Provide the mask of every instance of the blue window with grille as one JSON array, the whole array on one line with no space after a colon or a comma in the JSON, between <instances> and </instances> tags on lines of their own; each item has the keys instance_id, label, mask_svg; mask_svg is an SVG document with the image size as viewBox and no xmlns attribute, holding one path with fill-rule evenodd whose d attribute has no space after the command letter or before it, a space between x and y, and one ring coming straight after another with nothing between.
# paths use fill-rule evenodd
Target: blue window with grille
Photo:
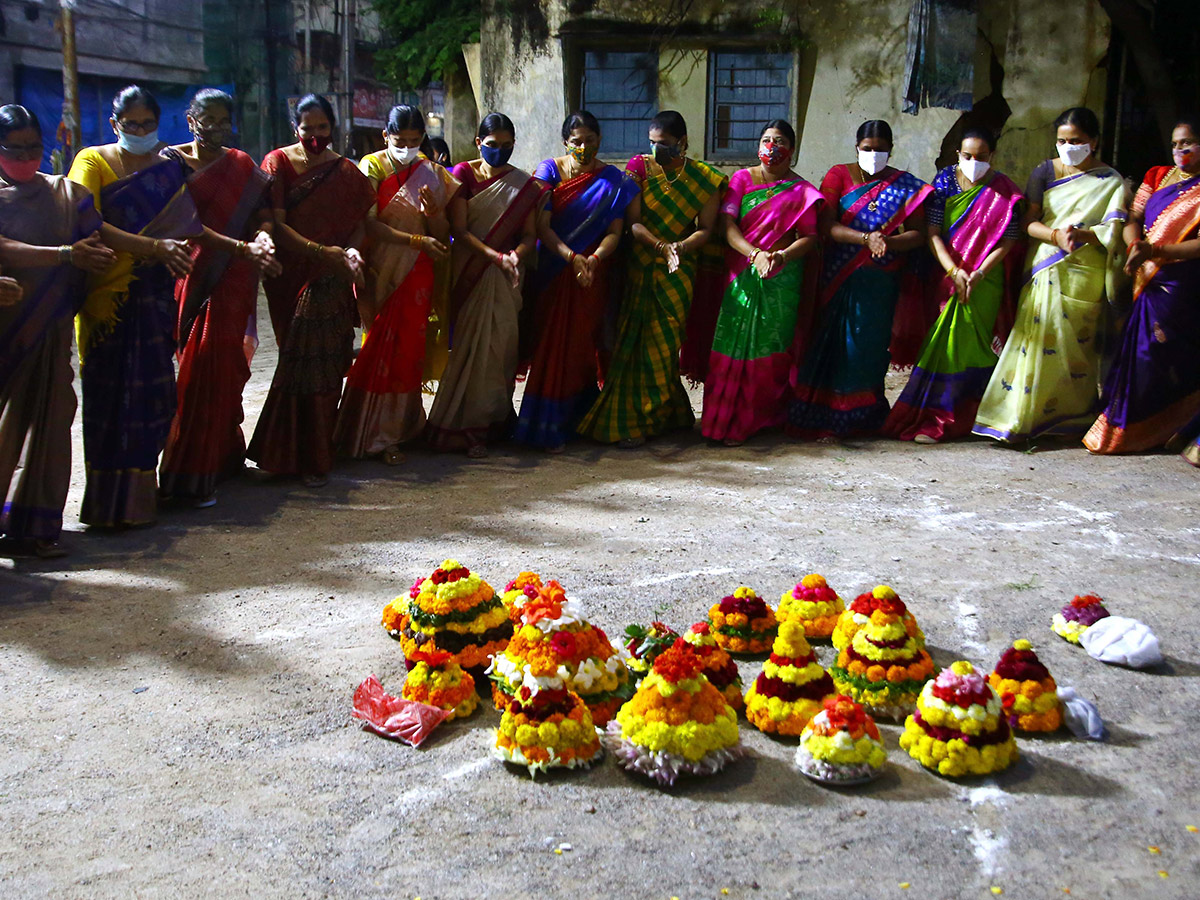
<instances>
[{"instance_id":1,"label":"blue window with grille","mask_svg":"<svg viewBox=\"0 0 1200 900\"><path fill-rule=\"evenodd\" d=\"M776 118L793 120L793 55L788 53L725 51L716 50L709 54L709 104L708 157L715 160L750 160L756 157L760 131L765 123Z\"/></svg>"},{"instance_id":2,"label":"blue window with grille","mask_svg":"<svg viewBox=\"0 0 1200 900\"><path fill-rule=\"evenodd\" d=\"M602 131L601 154L611 156L644 152L647 142L648 122L657 111L658 54L654 52L613 52L596 50L585 52L581 91L581 106L598 118Z\"/></svg>"}]
</instances>

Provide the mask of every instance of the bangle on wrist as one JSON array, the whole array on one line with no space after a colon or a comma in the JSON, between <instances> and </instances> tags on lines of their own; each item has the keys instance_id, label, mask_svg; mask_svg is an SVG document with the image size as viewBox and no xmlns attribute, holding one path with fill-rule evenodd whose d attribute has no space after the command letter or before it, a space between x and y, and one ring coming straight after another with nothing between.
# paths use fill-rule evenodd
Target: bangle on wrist
<instances>
[{"instance_id":1,"label":"bangle on wrist","mask_svg":"<svg viewBox=\"0 0 1200 900\"><path fill-rule=\"evenodd\" d=\"M416 248L420 249L423 245L423 240L424 236L414 233L410 233L408 240L410 247Z\"/></svg>"},{"instance_id":2,"label":"bangle on wrist","mask_svg":"<svg viewBox=\"0 0 1200 900\"><path fill-rule=\"evenodd\" d=\"M151 250L151 255L155 256L158 254L160 246L160 239L154 239Z\"/></svg>"},{"instance_id":3,"label":"bangle on wrist","mask_svg":"<svg viewBox=\"0 0 1200 900\"><path fill-rule=\"evenodd\" d=\"M574 251L570 251L570 255L567 260L568 265L572 265L578 254Z\"/></svg>"},{"instance_id":4,"label":"bangle on wrist","mask_svg":"<svg viewBox=\"0 0 1200 900\"><path fill-rule=\"evenodd\" d=\"M68 244L59 247L58 250L60 264L69 264L72 260L72 245Z\"/></svg>"},{"instance_id":5,"label":"bangle on wrist","mask_svg":"<svg viewBox=\"0 0 1200 900\"><path fill-rule=\"evenodd\" d=\"M1056 228L1051 231L1050 243L1058 246L1058 241L1059 229Z\"/></svg>"}]
</instances>

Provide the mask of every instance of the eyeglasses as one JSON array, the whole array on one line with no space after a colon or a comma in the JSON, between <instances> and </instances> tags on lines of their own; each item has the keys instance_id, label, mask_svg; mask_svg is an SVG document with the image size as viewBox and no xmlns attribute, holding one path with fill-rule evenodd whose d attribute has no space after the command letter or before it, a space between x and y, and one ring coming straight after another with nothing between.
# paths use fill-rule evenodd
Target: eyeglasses
<instances>
[{"instance_id":1,"label":"eyeglasses","mask_svg":"<svg viewBox=\"0 0 1200 900\"><path fill-rule=\"evenodd\" d=\"M0 145L0 152L7 156L28 158L39 157L43 154L43 147L40 144L36 145L28 145L18 146Z\"/></svg>"},{"instance_id":2,"label":"eyeglasses","mask_svg":"<svg viewBox=\"0 0 1200 900\"><path fill-rule=\"evenodd\" d=\"M121 130L127 133L136 134L146 134L155 130L158 125L158 121L154 119L149 119L136 122L125 120L118 120L117 123Z\"/></svg>"}]
</instances>

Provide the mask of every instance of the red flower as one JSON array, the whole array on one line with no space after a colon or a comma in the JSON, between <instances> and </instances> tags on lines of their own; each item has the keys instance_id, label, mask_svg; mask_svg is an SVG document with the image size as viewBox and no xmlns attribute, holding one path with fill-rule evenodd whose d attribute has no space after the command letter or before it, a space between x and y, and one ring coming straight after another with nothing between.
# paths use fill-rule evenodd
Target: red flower
<instances>
[{"instance_id":1,"label":"red flower","mask_svg":"<svg viewBox=\"0 0 1200 900\"><path fill-rule=\"evenodd\" d=\"M552 635L550 643L553 649L557 655L563 658L572 658L576 652L577 647L575 638L571 633L564 631L557 631Z\"/></svg>"},{"instance_id":2,"label":"red flower","mask_svg":"<svg viewBox=\"0 0 1200 900\"><path fill-rule=\"evenodd\" d=\"M708 622L702 622L692 625L690 630L695 634L700 635L705 635L709 633L710 629Z\"/></svg>"},{"instance_id":3,"label":"red flower","mask_svg":"<svg viewBox=\"0 0 1200 900\"><path fill-rule=\"evenodd\" d=\"M1070 605L1077 608L1085 608L1096 604L1100 604L1104 601L1099 596L1091 594L1085 595L1078 595L1073 598Z\"/></svg>"},{"instance_id":4,"label":"red flower","mask_svg":"<svg viewBox=\"0 0 1200 900\"><path fill-rule=\"evenodd\" d=\"M522 700L528 701L531 695L530 689L526 686L522 686L519 693Z\"/></svg>"},{"instance_id":5,"label":"red flower","mask_svg":"<svg viewBox=\"0 0 1200 900\"><path fill-rule=\"evenodd\" d=\"M535 599L538 595L538 589L532 585L526 585L523 589L523 593L529 600Z\"/></svg>"},{"instance_id":6,"label":"red flower","mask_svg":"<svg viewBox=\"0 0 1200 900\"><path fill-rule=\"evenodd\" d=\"M702 671L703 663L692 646L682 638L678 638L670 648L659 655L655 660L653 670L670 683L676 683L694 678Z\"/></svg>"},{"instance_id":7,"label":"red flower","mask_svg":"<svg viewBox=\"0 0 1200 900\"><path fill-rule=\"evenodd\" d=\"M431 580L435 585L439 585L445 583L447 579L447 573L439 568L434 571L431 576Z\"/></svg>"}]
</instances>

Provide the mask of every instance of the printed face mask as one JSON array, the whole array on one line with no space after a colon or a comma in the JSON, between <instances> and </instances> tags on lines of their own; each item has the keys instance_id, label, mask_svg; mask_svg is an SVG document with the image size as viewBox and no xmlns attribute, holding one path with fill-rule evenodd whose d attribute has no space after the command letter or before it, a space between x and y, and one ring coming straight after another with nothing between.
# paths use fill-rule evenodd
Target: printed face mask
<instances>
[{"instance_id":1,"label":"printed face mask","mask_svg":"<svg viewBox=\"0 0 1200 900\"><path fill-rule=\"evenodd\" d=\"M0 154L0 170L11 183L26 183L32 180L39 170L42 161L40 157L29 160L12 160Z\"/></svg>"},{"instance_id":2,"label":"printed face mask","mask_svg":"<svg viewBox=\"0 0 1200 900\"><path fill-rule=\"evenodd\" d=\"M661 143L651 142L650 145L651 154L656 162L661 166L669 164L680 157L682 150L678 145L669 145Z\"/></svg>"},{"instance_id":3,"label":"printed face mask","mask_svg":"<svg viewBox=\"0 0 1200 900\"><path fill-rule=\"evenodd\" d=\"M1190 145L1182 148L1175 149L1172 154L1175 165L1182 169L1187 167L1193 163L1196 159L1197 145Z\"/></svg>"},{"instance_id":4,"label":"printed face mask","mask_svg":"<svg viewBox=\"0 0 1200 900\"><path fill-rule=\"evenodd\" d=\"M314 135L312 136L302 137L299 142L309 156L320 156L330 144L332 139L330 135Z\"/></svg>"},{"instance_id":5,"label":"printed face mask","mask_svg":"<svg viewBox=\"0 0 1200 900\"><path fill-rule=\"evenodd\" d=\"M779 165L791 158L791 150L780 144L772 142L768 142L760 145L758 156L761 162L768 167L774 167Z\"/></svg>"},{"instance_id":6,"label":"printed face mask","mask_svg":"<svg viewBox=\"0 0 1200 900\"><path fill-rule=\"evenodd\" d=\"M866 151L860 150L858 153L858 163L863 172L870 175L874 175L886 168L890 154L882 151Z\"/></svg>"},{"instance_id":7,"label":"printed face mask","mask_svg":"<svg viewBox=\"0 0 1200 900\"><path fill-rule=\"evenodd\" d=\"M507 164L513 152L514 148L510 147L503 148L481 144L480 149L481 157L488 166L492 168L497 168Z\"/></svg>"},{"instance_id":8,"label":"printed face mask","mask_svg":"<svg viewBox=\"0 0 1200 900\"><path fill-rule=\"evenodd\" d=\"M575 162L584 165L588 164L594 160L598 152L598 148L590 146L579 147L575 146L568 147L569 154Z\"/></svg>"},{"instance_id":9,"label":"printed face mask","mask_svg":"<svg viewBox=\"0 0 1200 900\"><path fill-rule=\"evenodd\" d=\"M1092 152L1092 148L1090 144L1076 144L1064 143L1057 146L1059 158L1065 164L1072 167L1077 167L1089 157Z\"/></svg>"},{"instance_id":10,"label":"printed face mask","mask_svg":"<svg viewBox=\"0 0 1200 900\"><path fill-rule=\"evenodd\" d=\"M959 159L959 167L963 174L969 182L974 183L983 177L990 169L990 163L988 162L976 159Z\"/></svg>"},{"instance_id":11,"label":"printed face mask","mask_svg":"<svg viewBox=\"0 0 1200 900\"><path fill-rule=\"evenodd\" d=\"M145 135L133 135L119 130L117 136L119 146L126 152L135 155L145 155L151 153L159 142L158 131L157 129Z\"/></svg>"}]
</instances>

